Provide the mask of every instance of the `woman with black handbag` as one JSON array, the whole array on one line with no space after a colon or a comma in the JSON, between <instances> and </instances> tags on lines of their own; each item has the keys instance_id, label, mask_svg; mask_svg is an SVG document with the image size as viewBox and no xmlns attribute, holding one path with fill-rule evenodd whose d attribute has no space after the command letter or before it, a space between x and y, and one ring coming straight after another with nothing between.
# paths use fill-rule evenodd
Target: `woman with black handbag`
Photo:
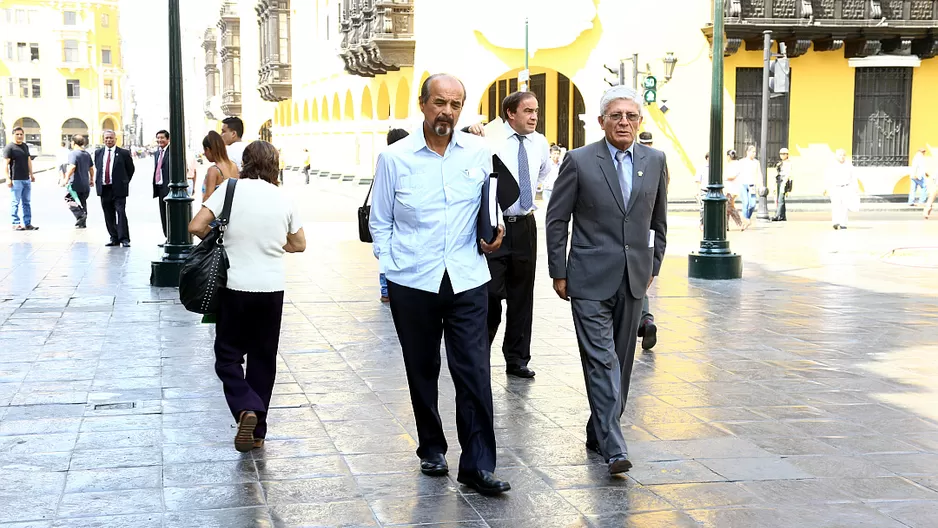
<instances>
[{"instance_id":1,"label":"woman with black handbag","mask_svg":"<svg viewBox=\"0 0 938 528\"><path fill-rule=\"evenodd\" d=\"M228 405L238 425L235 441L235 448L242 453L263 446L267 430L267 415L275 379L285 284L283 253L304 252L306 241L299 217L285 192L279 188L279 157L276 147L264 141L254 141L245 148L240 180L227 180L205 203L189 226L190 233L203 238L213 231L211 224L224 209L228 185L237 184L230 206L230 215L223 232L229 265L226 284L218 293L218 305L216 313L215 370L222 382ZM247 355L247 369L242 368Z\"/></svg>"}]
</instances>

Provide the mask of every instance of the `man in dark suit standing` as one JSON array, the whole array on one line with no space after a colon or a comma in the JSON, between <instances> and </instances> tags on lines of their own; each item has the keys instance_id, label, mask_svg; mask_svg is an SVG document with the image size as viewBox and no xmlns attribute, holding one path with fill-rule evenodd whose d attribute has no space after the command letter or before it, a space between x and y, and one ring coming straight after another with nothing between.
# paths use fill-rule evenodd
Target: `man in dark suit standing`
<instances>
[{"instance_id":1,"label":"man in dark suit standing","mask_svg":"<svg viewBox=\"0 0 938 528\"><path fill-rule=\"evenodd\" d=\"M116 133L112 130L106 130L103 135L104 147L97 150L94 157L95 173L98 177L93 180L97 195L100 197L106 225L110 238L106 246L113 247L120 244L124 247L130 247L129 227L126 214L126 200L129 195L129 186L135 170L133 159L129 151L116 146Z\"/></svg>"},{"instance_id":2,"label":"man in dark suit standing","mask_svg":"<svg viewBox=\"0 0 938 528\"><path fill-rule=\"evenodd\" d=\"M158 203L162 228L164 237L167 235L167 212L164 200L169 193L169 184L170 180L169 167L169 153L168 148L170 141L170 135L168 131L164 130L160 130L156 135L158 149L154 156L155 167L153 181L153 197L158 199Z\"/></svg>"},{"instance_id":3,"label":"man in dark suit standing","mask_svg":"<svg viewBox=\"0 0 938 528\"><path fill-rule=\"evenodd\" d=\"M620 421L626 402L635 350L643 296L659 271L665 251L667 224L667 165L664 153L636 143L635 138L642 122L642 99L633 89L617 85L606 91L601 100L599 122L605 133L603 140L569 152L562 163L548 208L546 232L549 268L557 295L571 302L591 413L586 429L587 448L599 452L608 464L610 474L623 473L631 467ZM572 215L573 219L572 248L567 255L568 227Z\"/></svg>"}]
</instances>

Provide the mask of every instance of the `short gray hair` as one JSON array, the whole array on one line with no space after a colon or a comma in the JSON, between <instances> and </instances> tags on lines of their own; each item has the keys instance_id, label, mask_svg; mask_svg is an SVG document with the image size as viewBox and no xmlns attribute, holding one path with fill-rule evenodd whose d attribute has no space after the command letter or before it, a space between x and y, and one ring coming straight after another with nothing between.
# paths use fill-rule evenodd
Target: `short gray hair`
<instances>
[{"instance_id":1,"label":"short gray hair","mask_svg":"<svg viewBox=\"0 0 938 528\"><path fill-rule=\"evenodd\" d=\"M116 139L116 133L114 130L110 129L105 129L102 133L102 137L108 134L114 134Z\"/></svg>"},{"instance_id":2,"label":"short gray hair","mask_svg":"<svg viewBox=\"0 0 938 528\"><path fill-rule=\"evenodd\" d=\"M601 116L604 116L609 105L614 101L624 99L634 102L639 108L639 112L642 113L643 106L644 102L635 90L625 85L618 85L610 88L605 91L601 99L600 104Z\"/></svg>"}]
</instances>

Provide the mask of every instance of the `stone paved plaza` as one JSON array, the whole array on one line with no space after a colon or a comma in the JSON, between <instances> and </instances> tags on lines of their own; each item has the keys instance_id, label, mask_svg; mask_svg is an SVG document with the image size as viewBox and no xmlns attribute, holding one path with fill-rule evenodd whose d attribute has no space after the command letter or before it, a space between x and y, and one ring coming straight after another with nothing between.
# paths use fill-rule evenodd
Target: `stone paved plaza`
<instances>
[{"instance_id":1,"label":"stone paved plaza","mask_svg":"<svg viewBox=\"0 0 938 528\"><path fill-rule=\"evenodd\" d=\"M662 527L938 527L938 271L935 260L938 225L912 213L884 219L862 214L847 231L833 231L822 216L731 233L733 248L744 256L744 279L733 283L687 280L687 255L699 239L695 215L672 215L667 259L651 300L660 327L658 347L637 357L624 425L634 468L623 478L610 478L602 461L584 448L587 403L569 306L553 296L542 250L536 294L533 381L506 378L499 349L491 356L500 476L512 482L512 491L498 498L483 498L447 478L428 478L418 472L414 426L399 348L388 308L378 301L376 260L358 239L353 217L366 189L333 182L287 183L302 208L310 246L304 255L287 255L289 278L278 375L266 447L244 455L234 451L232 421L213 370L213 328L175 303L176 291L149 288L149 261L157 257L158 219L144 177L134 185L130 216L133 248L109 248L95 198L87 231L73 230L58 188L41 181L34 195L36 233L0 232L0 528L357 526L426 525L468 528L597 526ZM441 411L450 441L449 464L457 462L452 381L443 369Z\"/></svg>"}]
</instances>

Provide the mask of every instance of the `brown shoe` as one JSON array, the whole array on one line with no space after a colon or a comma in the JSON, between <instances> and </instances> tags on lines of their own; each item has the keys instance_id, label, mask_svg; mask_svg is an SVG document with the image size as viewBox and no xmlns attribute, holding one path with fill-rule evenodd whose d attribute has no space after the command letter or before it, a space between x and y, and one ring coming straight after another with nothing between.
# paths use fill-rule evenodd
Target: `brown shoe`
<instances>
[{"instance_id":1,"label":"brown shoe","mask_svg":"<svg viewBox=\"0 0 938 528\"><path fill-rule=\"evenodd\" d=\"M254 447L254 440L253 433L258 421L256 414L252 411L243 411L240 415L237 431L235 438L235 447L238 452L250 452Z\"/></svg>"},{"instance_id":2,"label":"brown shoe","mask_svg":"<svg viewBox=\"0 0 938 528\"><path fill-rule=\"evenodd\" d=\"M255 438L253 444L253 448L256 449L263 448L265 443L265 439L263 438Z\"/></svg>"}]
</instances>

